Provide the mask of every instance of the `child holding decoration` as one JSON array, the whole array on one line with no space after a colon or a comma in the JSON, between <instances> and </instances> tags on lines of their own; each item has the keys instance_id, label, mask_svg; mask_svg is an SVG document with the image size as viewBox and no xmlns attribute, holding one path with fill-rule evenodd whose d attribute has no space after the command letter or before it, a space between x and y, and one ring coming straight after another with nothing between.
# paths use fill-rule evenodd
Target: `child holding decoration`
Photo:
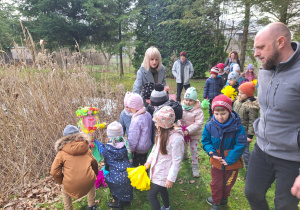
<instances>
[{"instance_id":1,"label":"child holding decoration","mask_svg":"<svg viewBox=\"0 0 300 210\"><path fill-rule=\"evenodd\" d=\"M94 184L98 173L98 166L97 162L93 157L92 153L89 149L89 144L91 141L90 137L86 134L80 132L78 128L72 125L67 125L63 132L63 137L55 142L55 147L57 154L51 168L51 172L50 173L56 182L63 185L63 195L64 209L69 210L73 209L72 201L71 197L77 199L81 198L87 194L88 196L88 210L94 210L98 207L95 203L96 191Z\"/></svg>"},{"instance_id":2,"label":"child holding decoration","mask_svg":"<svg viewBox=\"0 0 300 210\"><path fill-rule=\"evenodd\" d=\"M153 210L159 210L157 209L167 210L171 209L169 202L169 198L167 188L171 188L176 180L179 171L183 156L184 150L184 141L182 129L179 127L174 127L175 115L174 110L169 106L165 106L155 113L153 120L156 124L158 134L155 139L155 144L150 155L149 156L145 165L147 170L151 164L150 174L150 178L151 182L150 189L148 195L151 205ZM158 193L160 193L164 204L161 208L160 203L157 197Z\"/></svg>"},{"instance_id":3,"label":"child holding decoration","mask_svg":"<svg viewBox=\"0 0 300 210\"><path fill-rule=\"evenodd\" d=\"M210 185L212 193L212 197L207 198L207 203L212 205L211 210L221 210L221 205L227 205L227 200L230 195L230 192L237 178L239 168L243 168L243 162L241 157L244 151L247 141L247 137L244 128L241 124L241 120L236 112L232 111L232 102L226 95L219 95L212 101L212 108L214 115L212 120L205 125L202 137L203 148L210 157L212 181Z\"/></svg>"},{"instance_id":4,"label":"child holding decoration","mask_svg":"<svg viewBox=\"0 0 300 210\"><path fill-rule=\"evenodd\" d=\"M241 122L244 127L247 134L247 142L245 150L243 154L243 157L246 169L247 170L250 158L249 145L252 141L254 135L255 135L253 126L253 122L258 118L259 106L257 99L254 96L255 88L255 84L252 82L246 82L239 86L239 93L238 100L235 101L233 108L233 110L237 112L241 119Z\"/></svg>"},{"instance_id":5,"label":"child holding decoration","mask_svg":"<svg viewBox=\"0 0 300 210\"><path fill-rule=\"evenodd\" d=\"M97 129L101 129L106 128L106 123L101 124L99 123L99 119L97 115L99 111L98 108L94 107L85 107L83 108L79 108L76 112L77 117L81 118L80 119L78 123L78 124L80 131L89 135L91 139L90 148L95 159L99 162L102 160L101 151L102 143L101 143L94 137L94 133Z\"/></svg>"},{"instance_id":6,"label":"child holding decoration","mask_svg":"<svg viewBox=\"0 0 300 210\"><path fill-rule=\"evenodd\" d=\"M220 76L218 76L219 71L218 68L213 67L211 70L211 76L206 80L204 88L203 98L205 99L209 99L210 103L209 108L209 118L208 120L209 122L212 117L211 103L214 98L215 97L221 93L221 90L223 86L223 82Z\"/></svg>"},{"instance_id":7,"label":"child holding decoration","mask_svg":"<svg viewBox=\"0 0 300 210\"><path fill-rule=\"evenodd\" d=\"M230 98L232 102L235 101L237 94L238 96L238 91L239 83L238 85L237 81L239 77L239 74L236 72L231 72L228 76L228 82L229 84L224 87L221 92L229 98Z\"/></svg>"},{"instance_id":8,"label":"child holding decoration","mask_svg":"<svg viewBox=\"0 0 300 210\"><path fill-rule=\"evenodd\" d=\"M195 87L191 87L186 90L184 97L184 100L182 104L183 111L183 115L181 120L180 121L184 131L185 141L184 159L187 159L187 150L189 142L190 142L190 149L192 160L192 167L193 177L199 177L199 173L198 156L197 147L202 133L203 121L204 117L203 112L201 108L201 104L197 98L197 93Z\"/></svg>"},{"instance_id":9,"label":"child holding decoration","mask_svg":"<svg viewBox=\"0 0 300 210\"><path fill-rule=\"evenodd\" d=\"M133 198L133 189L131 185L129 178L128 180L127 168L132 166L129 161L131 158L131 154L127 140L123 136L123 130L122 125L118 122L115 121L108 125L107 130L107 135L109 139L108 143L104 146L103 153L104 160L105 166L105 170L110 172L106 175L105 180L115 201L107 204L110 208L123 208L123 206L128 206Z\"/></svg>"},{"instance_id":10,"label":"child holding decoration","mask_svg":"<svg viewBox=\"0 0 300 210\"><path fill-rule=\"evenodd\" d=\"M138 94L132 94L128 100L127 105L134 114L132 117L128 135L128 140L131 151L133 154L133 161L132 166L136 167L140 165L144 165L146 161L148 152L152 146L151 140L152 128L152 116L148 113L143 105L143 101L142 97Z\"/></svg>"}]
</instances>

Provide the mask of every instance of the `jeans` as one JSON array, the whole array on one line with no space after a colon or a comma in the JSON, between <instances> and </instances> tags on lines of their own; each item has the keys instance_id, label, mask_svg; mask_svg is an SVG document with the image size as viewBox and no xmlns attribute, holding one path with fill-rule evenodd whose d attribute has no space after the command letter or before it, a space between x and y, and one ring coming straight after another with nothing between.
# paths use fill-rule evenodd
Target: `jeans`
<instances>
[{"instance_id":1,"label":"jeans","mask_svg":"<svg viewBox=\"0 0 300 210\"><path fill-rule=\"evenodd\" d=\"M151 204L153 210L160 210L161 208L160 203L157 197L158 193L160 193L162 198L163 204L165 208L169 208L169 197L168 192L166 187L163 187L159 185L155 184L151 182L150 189L148 193L148 198Z\"/></svg>"},{"instance_id":2,"label":"jeans","mask_svg":"<svg viewBox=\"0 0 300 210\"><path fill-rule=\"evenodd\" d=\"M248 200L252 210L268 210L269 208L265 196L272 183L276 180L274 205L275 203L275 210L298 210L298 205L299 201L296 197L292 195L290 191L296 178L299 174L300 162L297 162L280 159L269 155L264 152L255 144L254 148L251 154L248 168L247 172L247 176L245 190L245 194Z\"/></svg>"},{"instance_id":3,"label":"jeans","mask_svg":"<svg viewBox=\"0 0 300 210\"><path fill-rule=\"evenodd\" d=\"M181 93L184 86L185 90L187 90L190 86L190 84L186 85L183 85L183 83L177 83L177 99L176 99L179 103L181 100Z\"/></svg>"}]
</instances>

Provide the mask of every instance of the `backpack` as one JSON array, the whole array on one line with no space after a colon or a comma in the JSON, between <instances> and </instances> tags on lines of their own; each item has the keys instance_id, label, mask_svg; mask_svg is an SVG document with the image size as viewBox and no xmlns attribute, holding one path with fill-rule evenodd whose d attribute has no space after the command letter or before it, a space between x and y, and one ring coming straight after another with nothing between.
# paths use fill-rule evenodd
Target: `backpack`
<instances>
[{"instance_id":1,"label":"backpack","mask_svg":"<svg viewBox=\"0 0 300 210\"><path fill-rule=\"evenodd\" d=\"M172 107L175 113L175 122L178 122L176 121L182 119L183 112L182 107L180 103L171 99L162 105L157 107L157 108L154 112L153 114L159 110L163 107L165 106L169 106Z\"/></svg>"}]
</instances>

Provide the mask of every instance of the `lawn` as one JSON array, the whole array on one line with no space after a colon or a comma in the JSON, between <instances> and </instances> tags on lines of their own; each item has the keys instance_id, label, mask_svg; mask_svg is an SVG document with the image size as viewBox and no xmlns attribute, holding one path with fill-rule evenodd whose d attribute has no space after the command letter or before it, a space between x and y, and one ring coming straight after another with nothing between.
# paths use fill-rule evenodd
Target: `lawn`
<instances>
[{"instance_id":1,"label":"lawn","mask_svg":"<svg viewBox=\"0 0 300 210\"><path fill-rule=\"evenodd\" d=\"M200 173L200 178L196 179L192 177L191 159L182 162L182 167L178 175L177 181L174 184L173 188L169 189L170 202L173 210L188 209L204 209L202 210L210 209L210 207L205 200L211 195L210 186L211 181L209 160L208 156L199 145L198 151L199 155ZM235 185L232 190L227 207L223 207L223 209L251 209L244 194L245 181L244 177L245 173L245 169L243 167L240 171ZM134 74L125 74L121 79L117 73L106 73L95 70L91 73L97 80L104 79L109 80L113 90L115 85L122 83L127 91L131 91L136 77ZM134 190L134 198L130 207L126 207L125 209L152 209L147 197L147 192L141 192L135 189ZM99 209L109 209L106 204L112 199L108 188L99 188L97 191L97 195L96 199L98 203ZM205 82L204 78L199 80L196 79L191 80L191 85L197 89L198 95L198 99L202 101L203 90ZM267 199L270 205L270 209L274 209L274 204L273 200L274 194L274 184L267 194ZM170 85L170 94L176 94L176 84L175 79L167 79L167 85ZM87 201L85 197L81 201L74 204L74 209L87 209ZM63 207L62 201L55 204L55 207L59 209ZM203 110L205 114L205 118L204 122L205 124L208 117L208 110ZM252 143L251 148L252 150L254 142Z\"/></svg>"}]
</instances>

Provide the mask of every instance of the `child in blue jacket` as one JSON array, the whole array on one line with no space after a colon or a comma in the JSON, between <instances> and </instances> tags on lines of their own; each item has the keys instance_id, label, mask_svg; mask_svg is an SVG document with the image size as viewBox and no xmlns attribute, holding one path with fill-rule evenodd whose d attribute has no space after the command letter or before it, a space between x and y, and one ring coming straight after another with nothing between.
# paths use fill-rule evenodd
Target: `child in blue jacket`
<instances>
[{"instance_id":1,"label":"child in blue jacket","mask_svg":"<svg viewBox=\"0 0 300 210\"><path fill-rule=\"evenodd\" d=\"M241 121L237 113L232 110L232 102L226 95L218 95L212 102L212 106L213 116L212 120L205 125L202 137L202 142L203 148L210 157L212 181L210 185L212 192L212 197L207 198L206 202L212 206L211 210L221 210L221 205L227 205L228 197L230 196L230 192L237 178L239 168L243 167L242 155L245 149L247 142L247 135L241 123Z\"/></svg>"},{"instance_id":2,"label":"child in blue jacket","mask_svg":"<svg viewBox=\"0 0 300 210\"><path fill-rule=\"evenodd\" d=\"M204 88L203 98L205 99L209 99L210 103L209 108L209 118L208 120L209 122L212 117L213 113L212 114L211 104L213 99L220 94L223 86L223 82L221 77L219 76L218 75L219 71L218 68L214 67L211 70L211 76L206 80Z\"/></svg>"}]
</instances>

